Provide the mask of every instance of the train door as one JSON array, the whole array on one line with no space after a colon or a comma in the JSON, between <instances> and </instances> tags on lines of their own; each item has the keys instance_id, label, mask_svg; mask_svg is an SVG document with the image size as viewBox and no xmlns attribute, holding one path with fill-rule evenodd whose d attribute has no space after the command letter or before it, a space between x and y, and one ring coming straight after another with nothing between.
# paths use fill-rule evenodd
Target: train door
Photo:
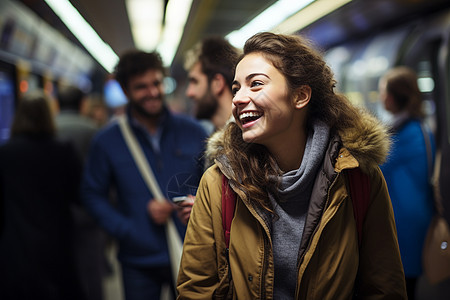
<instances>
[{"instance_id":1,"label":"train door","mask_svg":"<svg viewBox=\"0 0 450 300\"><path fill-rule=\"evenodd\" d=\"M442 129L439 138L439 144L441 149L442 157L440 168L440 173L439 182L441 195L444 200L444 207L446 212L445 217L450 224L450 60L449 56L450 48L450 31L447 31L446 36L445 44L442 46L439 57L440 58L439 62L442 67L441 71L442 75L440 82L444 89L443 94L442 109L440 109L440 117Z\"/></svg>"},{"instance_id":2,"label":"train door","mask_svg":"<svg viewBox=\"0 0 450 300\"><path fill-rule=\"evenodd\" d=\"M426 115L426 120L435 134L437 146L441 153L442 157L440 165L439 186L443 201L447 221L450 222L450 64L449 60L450 20L450 12L448 11L441 15L434 17L420 26L420 30L416 32L415 37L411 38L399 63L409 66L416 70L419 78L419 87L423 93Z\"/></svg>"}]
</instances>

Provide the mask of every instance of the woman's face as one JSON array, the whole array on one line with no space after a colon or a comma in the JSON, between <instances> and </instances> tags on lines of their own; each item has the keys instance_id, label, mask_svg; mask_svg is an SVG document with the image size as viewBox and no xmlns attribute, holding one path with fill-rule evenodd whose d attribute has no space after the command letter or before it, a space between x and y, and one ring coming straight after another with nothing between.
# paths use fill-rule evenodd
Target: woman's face
<instances>
[{"instance_id":1,"label":"woman's face","mask_svg":"<svg viewBox=\"0 0 450 300\"><path fill-rule=\"evenodd\" d=\"M293 134L298 134L301 124L295 114L296 110L295 102L289 96L289 92L286 80L282 73L275 68L271 62L266 59L259 53L252 53L245 56L238 64L236 68L235 77L232 87L234 97L233 100L233 114L237 123L243 131L243 140L247 142L262 144L270 148L282 144L288 143Z\"/></svg>"}]
</instances>

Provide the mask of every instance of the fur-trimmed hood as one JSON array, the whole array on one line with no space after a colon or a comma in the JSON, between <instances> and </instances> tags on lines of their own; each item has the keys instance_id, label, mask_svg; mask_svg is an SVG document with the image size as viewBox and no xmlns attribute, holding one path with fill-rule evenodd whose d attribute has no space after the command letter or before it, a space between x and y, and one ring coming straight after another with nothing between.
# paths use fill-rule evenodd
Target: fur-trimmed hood
<instances>
[{"instance_id":1,"label":"fur-trimmed hood","mask_svg":"<svg viewBox=\"0 0 450 300\"><path fill-rule=\"evenodd\" d=\"M356 122L354 127L343 132L338 133L344 146L357 161L364 171L384 163L388 154L390 146L390 136L388 132L388 128L367 111L361 109L361 122ZM205 161L207 167L211 166L216 158L220 155L223 148L223 142L224 128L212 134L208 140L205 155Z\"/></svg>"}]
</instances>

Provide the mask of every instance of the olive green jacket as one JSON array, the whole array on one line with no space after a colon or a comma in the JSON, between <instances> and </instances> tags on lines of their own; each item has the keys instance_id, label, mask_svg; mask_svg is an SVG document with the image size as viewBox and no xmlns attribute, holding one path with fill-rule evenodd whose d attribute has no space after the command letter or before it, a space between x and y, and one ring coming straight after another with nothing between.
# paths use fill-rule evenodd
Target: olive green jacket
<instances>
[{"instance_id":1,"label":"olive green jacket","mask_svg":"<svg viewBox=\"0 0 450 300\"><path fill-rule=\"evenodd\" d=\"M366 146L372 149L373 145L362 145L378 142L382 144L386 134L371 136L366 133L355 131L353 135L365 135L366 141L348 145L358 145L359 150L345 148L338 136L330 142L321 170L316 178L311 198L304 231L299 251L296 299L352 299L356 290L360 299L406 299L406 292L403 269L400 257L392 207L385 182L381 172L375 163L387 153L379 145L372 150L382 151L371 156ZM178 299L273 299L274 270L270 228L270 216L251 202L241 191L235 190L238 196L234 218L232 223L229 251L229 266L227 261L221 211L221 192L222 174L227 175L228 169L217 159L216 164L206 171L200 183L185 237L183 253L177 285ZM361 245L358 245L358 237L345 169L359 167L369 176L371 185L370 202L363 226ZM229 282L228 265L231 269L232 283ZM346 136L341 140L356 141Z\"/></svg>"}]
</instances>

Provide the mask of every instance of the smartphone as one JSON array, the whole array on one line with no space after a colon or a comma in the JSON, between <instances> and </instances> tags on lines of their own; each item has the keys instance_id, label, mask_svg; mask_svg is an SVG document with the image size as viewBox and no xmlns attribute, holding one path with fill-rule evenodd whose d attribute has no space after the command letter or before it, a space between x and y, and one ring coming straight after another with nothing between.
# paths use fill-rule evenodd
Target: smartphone
<instances>
[{"instance_id":1,"label":"smartphone","mask_svg":"<svg viewBox=\"0 0 450 300\"><path fill-rule=\"evenodd\" d=\"M187 196L177 196L179 197L173 197L172 200L174 203L178 203L191 199Z\"/></svg>"}]
</instances>

